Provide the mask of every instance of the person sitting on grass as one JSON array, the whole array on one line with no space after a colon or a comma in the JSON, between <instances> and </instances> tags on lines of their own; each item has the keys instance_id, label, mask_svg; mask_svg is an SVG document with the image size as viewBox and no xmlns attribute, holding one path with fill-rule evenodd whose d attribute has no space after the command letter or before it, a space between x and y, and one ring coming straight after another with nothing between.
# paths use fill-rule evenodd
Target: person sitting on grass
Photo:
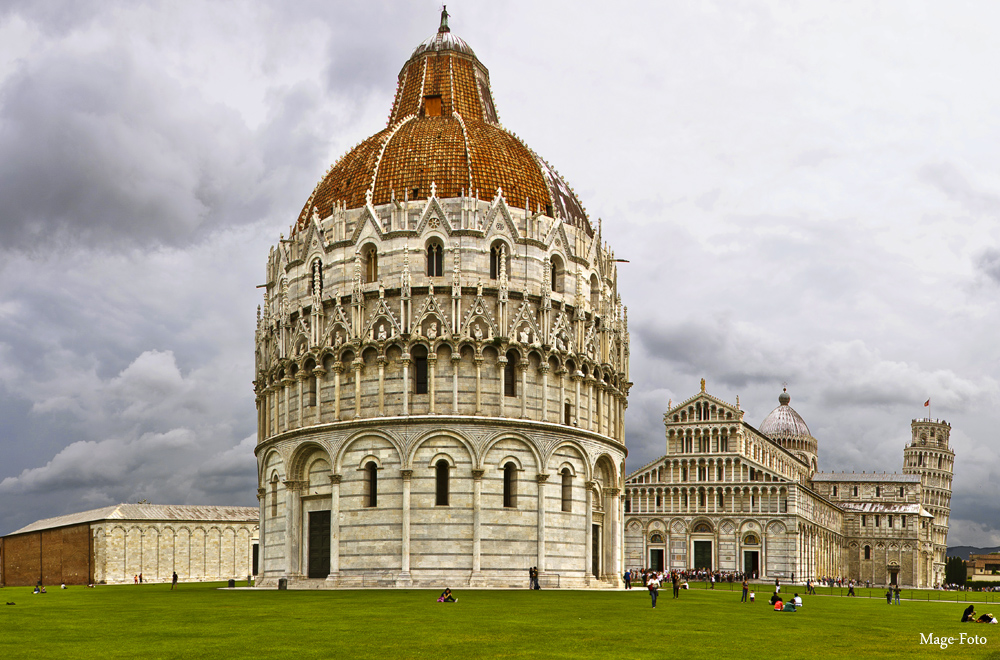
<instances>
[{"instance_id":1,"label":"person sitting on grass","mask_svg":"<svg viewBox=\"0 0 1000 660\"><path fill-rule=\"evenodd\" d=\"M781 602L781 598L775 590L768 602L772 605L774 605L778 602Z\"/></svg>"},{"instance_id":2,"label":"person sitting on grass","mask_svg":"<svg viewBox=\"0 0 1000 660\"><path fill-rule=\"evenodd\" d=\"M792 602L796 608L802 607L803 603L801 597L796 593L795 592Z\"/></svg>"},{"instance_id":3,"label":"person sitting on grass","mask_svg":"<svg viewBox=\"0 0 1000 660\"><path fill-rule=\"evenodd\" d=\"M450 588L446 588L442 593L437 600L437 602L457 602L457 598L452 595Z\"/></svg>"},{"instance_id":4,"label":"person sitting on grass","mask_svg":"<svg viewBox=\"0 0 1000 660\"><path fill-rule=\"evenodd\" d=\"M971 622L975 620L975 614L974 606L970 604L964 611L961 622Z\"/></svg>"},{"instance_id":5,"label":"person sitting on grass","mask_svg":"<svg viewBox=\"0 0 1000 660\"><path fill-rule=\"evenodd\" d=\"M796 612L797 608L793 600L789 600L788 602L784 603L782 611L787 612Z\"/></svg>"},{"instance_id":6,"label":"person sitting on grass","mask_svg":"<svg viewBox=\"0 0 1000 660\"><path fill-rule=\"evenodd\" d=\"M997 619L990 613L986 613L979 617L977 620L978 623L997 623Z\"/></svg>"},{"instance_id":7,"label":"person sitting on grass","mask_svg":"<svg viewBox=\"0 0 1000 660\"><path fill-rule=\"evenodd\" d=\"M783 601L779 598L773 602L773 607L774 611L779 612L783 611L784 607Z\"/></svg>"}]
</instances>

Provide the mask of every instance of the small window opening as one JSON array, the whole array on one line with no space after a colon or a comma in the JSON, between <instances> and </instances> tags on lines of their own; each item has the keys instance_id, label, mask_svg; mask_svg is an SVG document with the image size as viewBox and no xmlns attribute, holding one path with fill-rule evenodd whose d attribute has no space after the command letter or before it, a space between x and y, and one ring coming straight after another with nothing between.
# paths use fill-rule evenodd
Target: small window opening
<instances>
[{"instance_id":1,"label":"small window opening","mask_svg":"<svg viewBox=\"0 0 1000 660\"><path fill-rule=\"evenodd\" d=\"M277 475L273 475L271 482L271 516L275 518L278 514L277 512L278 502L278 494L277 496L278 480Z\"/></svg>"},{"instance_id":2,"label":"small window opening","mask_svg":"<svg viewBox=\"0 0 1000 660\"><path fill-rule=\"evenodd\" d=\"M432 277L438 277L443 276L443 248L441 244L434 242L427 245L427 276Z\"/></svg>"},{"instance_id":3,"label":"small window opening","mask_svg":"<svg viewBox=\"0 0 1000 660\"><path fill-rule=\"evenodd\" d=\"M364 253L364 261L365 279L366 283L376 282L378 279L378 260L377 251L374 246L369 246Z\"/></svg>"},{"instance_id":4,"label":"small window opening","mask_svg":"<svg viewBox=\"0 0 1000 660\"><path fill-rule=\"evenodd\" d=\"M365 506L370 508L377 507L378 491L378 465L373 461L368 461L365 466Z\"/></svg>"},{"instance_id":5,"label":"small window opening","mask_svg":"<svg viewBox=\"0 0 1000 660\"><path fill-rule=\"evenodd\" d=\"M434 95L432 96L424 96L424 102L425 116L431 117L432 116L442 116L442 100L440 95Z\"/></svg>"},{"instance_id":6,"label":"small window opening","mask_svg":"<svg viewBox=\"0 0 1000 660\"><path fill-rule=\"evenodd\" d=\"M562 488L561 495L563 512L572 512L572 476L568 468L562 469ZM626 512L630 512L631 506L631 501L626 499Z\"/></svg>"},{"instance_id":7,"label":"small window opening","mask_svg":"<svg viewBox=\"0 0 1000 660\"><path fill-rule=\"evenodd\" d=\"M414 374L414 390L415 394L428 394L428 368L427 349L422 346L416 346L413 350Z\"/></svg>"},{"instance_id":8,"label":"small window opening","mask_svg":"<svg viewBox=\"0 0 1000 660\"><path fill-rule=\"evenodd\" d=\"M563 423L566 425L571 425L572 411L570 402L564 402L564 418Z\"/></svg>"},{"instance_id":9,"label":"small window opening","mask_svg":"<svg viewBox=\"0 0 1000 660\"><path fill-rule=\"evenodd\" d=\"M504 508L516 508L516 467L513 462L509 462L504 465L503 482L503 504Z\"/></svg>"},{"instance_id":10,"label":"small window opening","mask_svg":"<svg viewBox=\"0 0 1000 660\"><path fill-rule=\"evenodd\" d=\"M507 397L517 397L516 378L516 370L518 359L518 354L514 351L508 351L506 357L507 361L504 367L504 395Z\"/></svg>"},{"instance_id":11,"label":"small window opening","mask_svg":"<svg viewBox=\"0 0 1000 660\"><path fill-rule=\"evenodd\" d=\"M871 547L866 545L864 548L864 557L867 561L871 559Z\"/></svg>"},{"instance_id":12,"label":"small window opening","mask_svg":"<svg viewBox=\"0 0 1000 660\"><path fill-rule=\"evenodd\" d=\"M448 461L444 459L440 459L435 465L436 487L436 506L449 506L449 471L450 467Z\"/></svg>"}]
</instances>

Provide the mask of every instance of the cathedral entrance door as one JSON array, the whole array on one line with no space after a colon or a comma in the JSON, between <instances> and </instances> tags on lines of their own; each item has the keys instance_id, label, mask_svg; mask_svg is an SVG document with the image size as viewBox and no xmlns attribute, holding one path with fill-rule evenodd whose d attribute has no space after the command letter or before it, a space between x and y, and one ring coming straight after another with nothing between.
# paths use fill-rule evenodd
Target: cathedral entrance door
<instances>
[{"instance_id":1,"label":"cathedral entrance door","mask_svg":"<svg viewBox=\"0 0 1000 660\"><path fill-rule=\"evenodd\" d=\"M595 578L600 578L600 572L601 562L600 557L601 545L600 541L601 537L601 526L596 524L592 525L592 572Z\"/></svg>"},{"instance_id":2,"label":"cathedral entrance door","mask_svg":"<svg viewBox=\"0 0 1000 660\"><path fill-rule=\"evenodd\" d=\"M900 569L899 566L894 565L890 565L888 568L890 575L890 585L895 586L898 584L898 574Z\"/></svg>"},{"instance_id":3,"label":"cathedral entrance door","mask_svg":"<svg viewBox=\"0 0 1000 660\"><path fill-rule=\"evenodd\" d=\"M308 578L326 578L330 572L330 536L331 514L329 510L309 512L309 520L308 531L309 537Z\"/></svg>"},{"instance_id":4,"label":"cathedral entrance door","mask_svg":"<svg viewBox=\"0 0 1000 660\"><path fill-rule=\"evenodd\" d=\"M713 568L712 563L712 541L694 541L694 566L691 568L700 569L705 569L710 570Z\"/></svg>"},{"instance_id":5,"label":"cathedral entrance door","mask_svg":"<svg viewBox=\"0 0 1000 660\"><path fill-rule=\"evenodd\" d=\"M649 566L652 570L659 572L664 570L664 549L650 549Z\"/></svg>"},{"instance_id":6,"label":"cathedral entrance door","mask_svg":"<svg viewBox=\"0 0 1000 660\"><path fill-rule=\"evenodd\" d=\"M745 550L744 553L743 572L748 575L759 575L759 552L755 551Z\"/></svg>"}]
</instances>

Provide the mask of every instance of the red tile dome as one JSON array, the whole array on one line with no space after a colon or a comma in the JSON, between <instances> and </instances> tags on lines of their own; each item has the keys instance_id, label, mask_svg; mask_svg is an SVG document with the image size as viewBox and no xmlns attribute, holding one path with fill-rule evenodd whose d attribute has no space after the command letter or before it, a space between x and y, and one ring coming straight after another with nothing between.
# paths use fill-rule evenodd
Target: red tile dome
<instances>
[{"instance_id":1,"label":"red tile dome","mask_svg":"<svg viewBox=\"0 0 1000 660\"><path fill-rule=\"evenodd\" d=\"M428 199L433 183L439 198L477 195L491 200L499 188L508 204L540 211L581 228L591 237L594 233L581 202L557 172L513 134L500 125L494 105L488 72L465 41L451 34L444 11L438 32L415 49L401 70L387 128L370 137L343 156L323 177L299 215L297 227L304 226L315 207L321 219L330 216L334 204L343 204L349 209L364 206L370 191L373 206L404 199Z\"/></svg>"}]
</instances>

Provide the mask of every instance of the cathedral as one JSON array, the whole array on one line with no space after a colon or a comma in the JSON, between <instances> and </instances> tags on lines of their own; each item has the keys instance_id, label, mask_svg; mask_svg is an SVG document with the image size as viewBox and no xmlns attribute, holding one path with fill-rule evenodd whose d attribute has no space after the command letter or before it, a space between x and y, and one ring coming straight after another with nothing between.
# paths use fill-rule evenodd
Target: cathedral
<instances>
[{"instance_id":1,"label":"cathedral","mask_svg":"<svg viewBox=\"0 0 1000 660\"><path fill-rule=\"evenodd\" d=\"M285 236L269 251L256 332L257 445L260 552L259 584L305 587L525 586L529 569L536 567L542 587L612 587L619 584L623 549L622 494L625 455L623 422L629 388L627 313L617 292L616 258L576 195L557 170L499 122L487 70L466 42L452 34L445 11L437 33L417 47L402 67L386 128L357 145L325 172Z\"/></svg>"},{"instance_id":2,"label":"cathedral","mask_svg":"<svg viewBox=\"0 0 1000 660\"><path fill-rule=\"evenodd\" d=\"M790 405L790 395L783 389L778 404L756 429L745 421L738 397L734 406L707 393L704 379L699 393L678 405L669 405L664 417L667 454L627 476L624 489L624 563L627 568L698 569L741 572L764 579L799 580L838 577L879 585L938 587L944 580L954 454L949 446L950 424L936 419L912 419L910 439L903 449L902 473L831 473L818 471L818 443L802 418Z\"/></svg>"}]
</instances>

